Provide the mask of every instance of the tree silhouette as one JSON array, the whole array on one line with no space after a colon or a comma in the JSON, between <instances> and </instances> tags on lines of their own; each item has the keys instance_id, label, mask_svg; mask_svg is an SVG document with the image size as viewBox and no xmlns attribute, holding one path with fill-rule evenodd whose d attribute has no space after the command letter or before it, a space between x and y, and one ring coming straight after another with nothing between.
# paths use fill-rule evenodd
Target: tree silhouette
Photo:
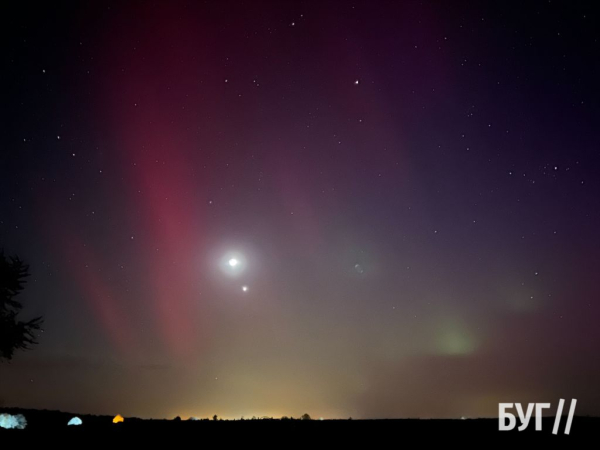
<instances>
[{"instance_id":1,"label":"tree silhouette","mask_svg":"<svg viewBox=\"0 0 600 450\"><path fill-rule=\"evenodd\" d=\"M301 416L301 420L311 420L311 418L309 414L306 413Z\"/></svg>"},{"instance_id":2,"label":"tree silhouette","mask_svg":"<svg viewBox=\"0 0 600 450\"><path fill-rule=\"evenodd\" d=\"M28 321L21 321L16 318L22 308L21 303L15 298L24 288L29 272L29 266L17 257L5 257L4 251L0 249L0 360L11 360L15 350L27 350L32 345L37 343L35 332L41 329L42 318L38 317Z\"/></svg>"}]
</instances>

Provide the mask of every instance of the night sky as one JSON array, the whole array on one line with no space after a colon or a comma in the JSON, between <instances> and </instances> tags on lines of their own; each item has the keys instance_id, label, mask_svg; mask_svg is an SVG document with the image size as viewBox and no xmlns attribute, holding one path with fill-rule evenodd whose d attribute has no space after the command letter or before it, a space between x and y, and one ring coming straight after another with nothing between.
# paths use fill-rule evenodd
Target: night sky
<instances>
[{"instance_id":1,"label":"night sky","mask_svg":"<svg viewBox=\"0 0 600 450\"><path fill-rule=\"evenodd\" d=\"M577 398L577 414L600 414L600 313L598 277L600 266L600 89L600 17L590 2L229 1L2 3L0 166L0 248L29 262L32 275L21 297L24 319L43 314L45 324L37 346L0 365L0 405L151 417L203 417L300 416L353 418L497 416L499 402L556 401Z\"/></svg>"}]
</instances>

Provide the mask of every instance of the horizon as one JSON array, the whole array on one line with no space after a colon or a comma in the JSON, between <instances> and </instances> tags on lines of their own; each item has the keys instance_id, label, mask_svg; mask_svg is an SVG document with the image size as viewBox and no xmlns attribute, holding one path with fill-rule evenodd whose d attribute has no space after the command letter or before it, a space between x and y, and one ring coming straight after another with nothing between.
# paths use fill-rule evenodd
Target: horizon
<instances>
[{"instance_id":1,"label":"horizon","mask_svg":"<svg viewBox=\"0 0 600 450\"><path fill-rule=\"evenodd\" d=\"M304 413L309 415L311 419L304 419L302 415L296 416L270 416L266 415L260 416L255 415L251 416L227 417L222 417L217 415L216 421L240 421L263 420L295 420L300 421L304 420L319 421L383 421L387 420L394 421L413 421L418 420L429 421L427 420L438 421L491 420L498 421L498 416L476 417L450 417L446 418L436 417L382 417L378 418L342 417L314 417L307 413ZM215 421L214 416L188 415L184 414L166 417L143 417L122 415L121 414L99 413L97 414L49 409L36 409L8 406L2 408L7 411L33 411L43 413L58 413L75 417L83 417L87 416L113 418L117 415L121 415L124 419L128 420L161 421ZM600 416L578 414L573 417L595 419L599 419ZM542 419L554 419L556 416L550 412L541 415ZM565 411L561 417L569 416Z\"/></svg>"}]
</instances>

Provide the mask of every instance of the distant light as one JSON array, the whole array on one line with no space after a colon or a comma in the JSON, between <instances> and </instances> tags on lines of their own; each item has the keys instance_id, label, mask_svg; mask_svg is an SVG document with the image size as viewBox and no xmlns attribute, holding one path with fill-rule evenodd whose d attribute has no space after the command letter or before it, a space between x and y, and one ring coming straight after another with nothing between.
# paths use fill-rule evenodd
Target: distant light
<instances>
[{"instance_id":1,"label":"distant light","mask_svg":"<svg viewBox=\"0 0 600 450\"><path fill-rule=\"evenodd\" d=\"M24 429L27 425L27 421L23 415L19 414L15 415L7 414L0 414L0 428L9 429Z\"/></svg>"},{"instance_id":2,"label":"distant light","mask_svg":"<svg viewBox=\"0 0 600 450\"><path fill-rule=\"evenodd\" d=\"M114 425L115 424L119 423L123 423L124 422L124 418L120 415L116 415L113 420Z\"/></svg>"},{"instance_id":3,"label":"distant light","mask_svg":"<svg viewBox=\"0 0 600 450\"><path fill-rule=\"evenodd\" d=\"M78 417L74 417L70 419L67 425L70 426L77 426L82 425L82 420Z\"/></svg>"},{"instance_id":4,"label":"distant light","mask_svg":"<svg viewBox=\"0 0 600 450\"><path fill-rule=\"evenodd\" d=\"M248 287L246 286L242 286L242 290L243 292L247 292L248 291Z\"/></svg>"},{"instance_id":5,"label":"distant light","mask_svg":"<svg viewBox=\"0 0 600 450\"><path fill-rule=\"evenodd\" d=\"M229 266L232 267L237 267L235 266L239 265L239 260L235 258L231 258L228 262Z\"/></svg>"}]
</instances>

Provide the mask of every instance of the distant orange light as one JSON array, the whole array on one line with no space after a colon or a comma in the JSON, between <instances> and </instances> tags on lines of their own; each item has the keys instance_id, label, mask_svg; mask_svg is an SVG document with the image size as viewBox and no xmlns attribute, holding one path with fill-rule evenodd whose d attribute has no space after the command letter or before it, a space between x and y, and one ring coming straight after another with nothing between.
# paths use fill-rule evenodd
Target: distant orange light
<instances>
[{"instance_id":1,"label":"distant orange light","mask_svg":"<svg viewBox=\"0 0 600 450\"><path fill-rule=\"evenodd\" d=\"M124 418L120 415L118 415L114 417L113 422L113 423L117 424L115 423L120 423L124 422Z\"/></svg>"}]
</instances>

